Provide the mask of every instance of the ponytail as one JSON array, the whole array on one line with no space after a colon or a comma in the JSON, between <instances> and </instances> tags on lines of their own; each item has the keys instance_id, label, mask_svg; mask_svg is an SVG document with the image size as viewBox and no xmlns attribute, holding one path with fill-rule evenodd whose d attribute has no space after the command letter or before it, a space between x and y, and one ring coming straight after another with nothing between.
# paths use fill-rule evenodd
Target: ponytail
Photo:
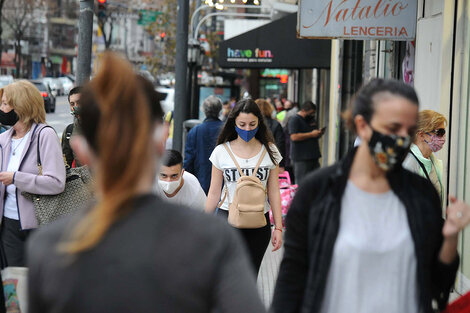
<instances>
[{"instance_id":1,"label":"ponytail","mask_svg":"<svg viewBox=\"0 0 470 313\"><path fill-rule=\"evenodd\" d=\"M97 245L113 224L122 216L133 209L131 201L138 193L138 183L148 163L144 162L150 158L149 142L151 141L151 122L149 106L135 74L130 64L123 59L111 53L106 53L103 58L102 66L98 74L83 90L80 113L83 135L97 156L96 186L99 191L96 206L87 213L72 230L71 237L61 246L61 250L70 253L79 253L90 249Z\"/></svg>"}]
</instances>

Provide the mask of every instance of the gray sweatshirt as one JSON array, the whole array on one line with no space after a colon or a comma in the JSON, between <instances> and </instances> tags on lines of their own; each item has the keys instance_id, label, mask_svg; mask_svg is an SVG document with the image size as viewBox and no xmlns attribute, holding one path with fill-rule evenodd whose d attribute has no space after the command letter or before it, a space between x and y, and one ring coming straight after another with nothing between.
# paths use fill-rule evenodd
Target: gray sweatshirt
<instances>
[{"instance_id":1,"label":"gray sweatshirt","mask_svg":"<svg viewBox=\"0 0 470 313\"><path fill-rule=\"evenodd\" d=\"M265 312L257 291L254 272L249 263L245 249L239 236L223 221L215 217L164 202L153 195L145 195L135 199L132 211L113 225L96 247L73 257L57 252L57 245L72 228L78 218L61 220L35 232L28 243L29 289L29 313L45 312L130 313L148 312L191 313L206 312L247 313L252 312L261 313Z\"/></svg>"}]
</instances>

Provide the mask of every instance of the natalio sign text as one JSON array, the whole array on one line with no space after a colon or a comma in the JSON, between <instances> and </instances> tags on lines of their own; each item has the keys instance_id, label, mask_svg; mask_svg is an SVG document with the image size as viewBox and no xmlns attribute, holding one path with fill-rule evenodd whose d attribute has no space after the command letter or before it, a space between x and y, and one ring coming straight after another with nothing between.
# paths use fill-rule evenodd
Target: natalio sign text
<instances>
[{"instance_id":1,"label":"natalio sign text","mask_svg":"<svg viewBox=\"0 0 470 313\"><path fill-rule=\"evenodd\" d=\"M265 50L257 48L253 49L237 49L227 48L227 62L238 62L261 63L269 63L273 61L274 56L271 50Z\"/></svg>"},{"instance_id":2,"label":"natalio sign text","mask_svg":"<svg viewBox=\"0 0 470 313\"><path fill-rule=\"evenodd\" d=\"M404 0L400 1L394 0L301 0L299 6L298 33L299 37L328 38L365 39L411 40L415 38L416 32L417 0Z\"/></svg>"}]
</instances>

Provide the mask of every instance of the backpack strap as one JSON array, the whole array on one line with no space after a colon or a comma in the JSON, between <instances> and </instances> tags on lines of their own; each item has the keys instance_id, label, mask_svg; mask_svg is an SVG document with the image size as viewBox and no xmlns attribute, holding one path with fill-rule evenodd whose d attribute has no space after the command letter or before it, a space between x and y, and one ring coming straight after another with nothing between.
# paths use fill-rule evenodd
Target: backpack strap
<instances>
[{"instance_id":1,"label":"backpack strap","mask_svg":"<svg viewBox=\"0 0 470 313\"><path fill-rule=\"evenodd\" d=\"M419 164L425 175L427 179L431 182L431 180L424 165L412 151L410 149L410 152L414 157Z\"/></svg>"},{"instance_id":2,"label":"backpack strap","mask_svg":"<svg viewBox=\"0 0 470 313\"><path fill-rule=\"evenodd\" d=\"M237 168L241 176L245 176L245 175L242 170L239 164L233 154L230 148L229 149L227 142L226 144L225 142L224 147L233 161Z\"/></svg>"},{"instance_id":3,"label":"backpack strap","mask_svg":"<svg viewBox=\"0 0 470 313\"><path fill-rule=\"evenodd\" d=\"M265 155L267 151L267 150L263 145L263 151L254 170L252 176L256 176L256 174L262 161L263 160Z\"/></svg>"}]
</instances>

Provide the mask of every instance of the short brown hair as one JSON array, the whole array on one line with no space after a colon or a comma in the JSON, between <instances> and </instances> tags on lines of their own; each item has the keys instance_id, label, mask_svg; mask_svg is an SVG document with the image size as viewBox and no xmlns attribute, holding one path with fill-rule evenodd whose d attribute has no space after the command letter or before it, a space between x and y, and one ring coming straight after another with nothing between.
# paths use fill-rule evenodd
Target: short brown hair
<instances>
[{"instance_id":1,"label":"short brown hair","mask_svg":"<svg viewBox=\"0 0 470 313\"><path fill-rule=\"evenodd\" d=\"M267 101L264 99L260 98L260 99L255 100L255 102L258 106L263 116L267 117L271 117L274 110L273 106Z\"/></svg>"},{"instance_id":2,"label":"short brown hair","mask_svg":"<svg viewBox=\"0 0 470 313\"><path fill-rule=\"evenodd\" d=\"M444 127L448 126L447 125L447 120L444 115L432 110L424 110L419 112L419 114L417 126L417 133L424 133L431 132L437 129L440 125L444 124Z\"/></svg>"},{"instance_id":3,"label":"short brown hair","mask_svg":"<svg viewBox=\"0 0 470 313\"><path fill-rule=\"evenodd\" d=\"M3 97L4 93L8 104L12 106L13 110L17 113L20 121L29 126L34 123L46 123L46 115L44 105L44 100L38 89L30 82L26 80L19 80L0 89L0 97Z\"/></svg>"}]
</instances>

